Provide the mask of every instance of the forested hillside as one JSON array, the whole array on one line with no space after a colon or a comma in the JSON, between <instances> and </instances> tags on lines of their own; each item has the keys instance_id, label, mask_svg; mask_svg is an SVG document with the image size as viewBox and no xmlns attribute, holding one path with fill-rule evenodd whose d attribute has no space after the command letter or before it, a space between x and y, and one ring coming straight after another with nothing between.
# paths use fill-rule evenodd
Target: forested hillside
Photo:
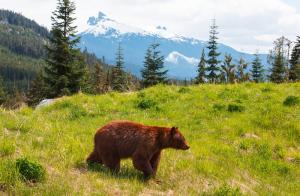
<instances>
[{"instance_id":1,"label":"forested hillside","mask_svg":"<svg viewBox=\"0 0 300 196\"><path fill-rule=\"evenodd\" d=\"M4 88L8 95L13 97L17 91L22 96L24 101L26 94L29 90L32 84L32 82L36 77L38 73L42 71L42 68L46 65L45 58L47 56L45 46L49 43L50 33L46 28L41 26L34 21L14 12L6 10L0 10L0 76L3 80ZM112 66L103 63L104 60L100 60L93 54L87 52L85 49L82 53L85 62L89 69L90 75L90 79L92 80L92 74L95 70L96 63L103 68L103 77L107 77L107 82L109 82ZM132 79L137 80L133 75L129 75Z\"/></svg>"},{"instance_id":2,"label":"forested hillside","mask_svg":"<svg viewBox=\"0 0 300 196\"><path fill-rule=\"evenodd\" d=\"M46 64L42 59L45 55L45 51L44 46L48 41L49 33L47 29L38 25L37 23L33 21L28 19L21 15L10 11L4 10L0 10L0 74L3 79L6 88L9 93L17 89L21 91L26 91L29 87L30 81L32 81L35 77L40 68Z\"/></svg>"}]
</instances>

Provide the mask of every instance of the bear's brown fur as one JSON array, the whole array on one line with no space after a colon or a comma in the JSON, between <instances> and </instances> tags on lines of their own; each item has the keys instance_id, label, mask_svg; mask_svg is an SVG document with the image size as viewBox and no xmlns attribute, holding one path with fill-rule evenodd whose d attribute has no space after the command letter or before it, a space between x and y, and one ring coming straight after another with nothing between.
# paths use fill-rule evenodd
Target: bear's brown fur
<instances>
[{"instance_id":1,"label":"bear's brown fur","mask_svg":"<svg viewBox=\"0 0 300 196\"><path fill-rule=\"evenodd\" d=\"M189 149L189 147L185 140L185 139L178 129L174 127L170 128L152 126L148 126L128 121L115 121L106 125L98 130L94 138L94 149L87 159L87 163L98 163L103 164L114 171L119 171L120 167L120 160L124 158L132 158L133 164L136 169L142 171L145 178L148 178L156 175L162 149L171 148L185 150Z\"/></svg>"}]
</instances>

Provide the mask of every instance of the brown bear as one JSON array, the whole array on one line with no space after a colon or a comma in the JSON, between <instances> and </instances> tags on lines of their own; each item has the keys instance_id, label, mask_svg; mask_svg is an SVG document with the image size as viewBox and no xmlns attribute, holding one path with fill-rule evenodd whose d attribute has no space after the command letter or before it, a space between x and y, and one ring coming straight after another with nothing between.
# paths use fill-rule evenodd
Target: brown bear
<instances>
[{"instance_id":1,"label":"brown bear","mask_svg":"<svg viewBox=\"0 0 300 196\"><path fill-rule=\"evenodd\" d=\"M156 174L162 150L167 148L171 148L184 150L188 150L189 147L184 137L180 132L177 127L170 128L162 127L150 126L128 121L114 121L99 129L95 135L94 140L94 149L87 159L87 164L96 163L103 164L112 170L118 172L120 168L120 160L126 158L132 158L133 164L136 169L142 171L145 178L154 177Z\"/></svg>"}]
</instances>

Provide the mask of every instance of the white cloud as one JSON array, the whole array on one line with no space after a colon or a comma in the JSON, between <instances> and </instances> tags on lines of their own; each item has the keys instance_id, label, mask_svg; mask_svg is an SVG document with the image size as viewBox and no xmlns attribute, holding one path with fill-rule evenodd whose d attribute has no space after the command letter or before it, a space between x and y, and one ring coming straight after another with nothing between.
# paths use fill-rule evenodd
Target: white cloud
<instances>
[{"instance_id":1,"label":"white cloud","mask_svg":"<svg viewBox=\"0 0 300 196\"><path fill-rule=\"evenodd\" d=\"M179 64L180 62L178 61L183 60L184 60L190 64L195 65L197 65L199 61L200 60L192 57L187 57L184 55L176 51L171 52L165 59L168 62L175 64Z\"/></svg>"},{"instance_id":2,"label":"white cloud","mask_svg":"<svg viewBox=\"0 0 300 196\"><path fill-rule=\"evenodd\" d=\"M273 40L275 40L281 36L277 34L263 34L261 35L254 36L255 39L259 41L267 43L271 43L275 41Z\"/></svg>"},{"instance_id":3,"label":"white cloud","mask_svg":"<svg viewBox=\"0 0 300 196\"><path fill-rule=\"evenodd\" d=\"M182 35L195 37L204 40L208 38L209 27L211 19L215 16L219 26L220 36L220 41L237 49L249 52L255 52L256 48L266 52L272 45L271 38L273 39L276 35L284 35L293 40L294 40L297 33L300 34L300 4L294 2L292 6L287 0L187 0L91 0L75 0L77 7L77 23L79 27L83 28L89 16L96 16L98 11L102 11L110 17L127 24L145 29L151 29L156 25L166 26L169 30ZM17 11L22 13L26 16L35 19L36 21L49 27L51 23L50 16L56 5L56 0L0 0L0 7Z\"/></svg>"}]
</instances>

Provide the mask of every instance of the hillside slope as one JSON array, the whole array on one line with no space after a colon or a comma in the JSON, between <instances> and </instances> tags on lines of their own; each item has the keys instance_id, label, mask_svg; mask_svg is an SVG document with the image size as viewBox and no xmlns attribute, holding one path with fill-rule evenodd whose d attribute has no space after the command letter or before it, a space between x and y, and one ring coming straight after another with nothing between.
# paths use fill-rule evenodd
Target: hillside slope
<instances>
[{"instance_id":1,"label":"hillside slope","mask_svg":"<svg viewBox=\"0 0 300 196\"><path fill-rule=\"evenodd\" d=\"M47 63L45 61L46 53L45 45L49 43L50 32L46 28L41 26L34 21L12 11L0 9L0 75L4 80L7 91L10 93L16 89L23 92L28 90L31 82ZM83 50L82 54L88 67L89 67L92 72L96 63L101 64L106 71L113 67L107 64L104 64L93 54Z\"/></svg>"},{"instance_id":2,"label":"hillside slope","mask_svg":"<svg viewBox=\"0 0 300 196\"><path fill-rule=\"evenodd\" d=\"M20 14L10 11L0 9L0 75L4 80L6 88L10 92L16 88L22 91L27 91L30 83L45 64L44 59L46 52L44 46L48 41L49 33L47 29L37 24L36 22L25 17Z\"/></svg>"},{"instance_id":3,"label":"hillside slope","mask_svg":"<svg viewBox=\"0 0 300 196\"><path fill-rule=\"evenodd\" d=\"M71 97L62 98L52 105L34 110L26 107L16 111L8 111L0 110L0 192L34 195L70 195L79 194L88 195L93 194L108 195L131 195L135 194L148 195L170 194L179 195L219 194L232 193L253 195L257 194L264 195L300 195L300 102L294 101L284 102L288 96L300 97L300 83L276 85L270 84L208 85L186 87L166 86L157 86L140 92L123 94L113 93L101 96L89 96L81 94ZM112 174L104 168L89 170L85 164L85 159L92 149L93 145L93 137L96 129L110 121L118 119L124 119L136 121L150 125L167 126L178 126L185 136L191 147L189 151L164 150L158 172L158 178L162 183L151 181L146 183L141 180L141 176L133 167L130 160L123 161L120 174ZM20 157L27 157L40 163L44 166L47 172L47 177L44 182L36 184L26 184L19 179L14 171L15 160Z\"/></svg>"}]
</instances>

